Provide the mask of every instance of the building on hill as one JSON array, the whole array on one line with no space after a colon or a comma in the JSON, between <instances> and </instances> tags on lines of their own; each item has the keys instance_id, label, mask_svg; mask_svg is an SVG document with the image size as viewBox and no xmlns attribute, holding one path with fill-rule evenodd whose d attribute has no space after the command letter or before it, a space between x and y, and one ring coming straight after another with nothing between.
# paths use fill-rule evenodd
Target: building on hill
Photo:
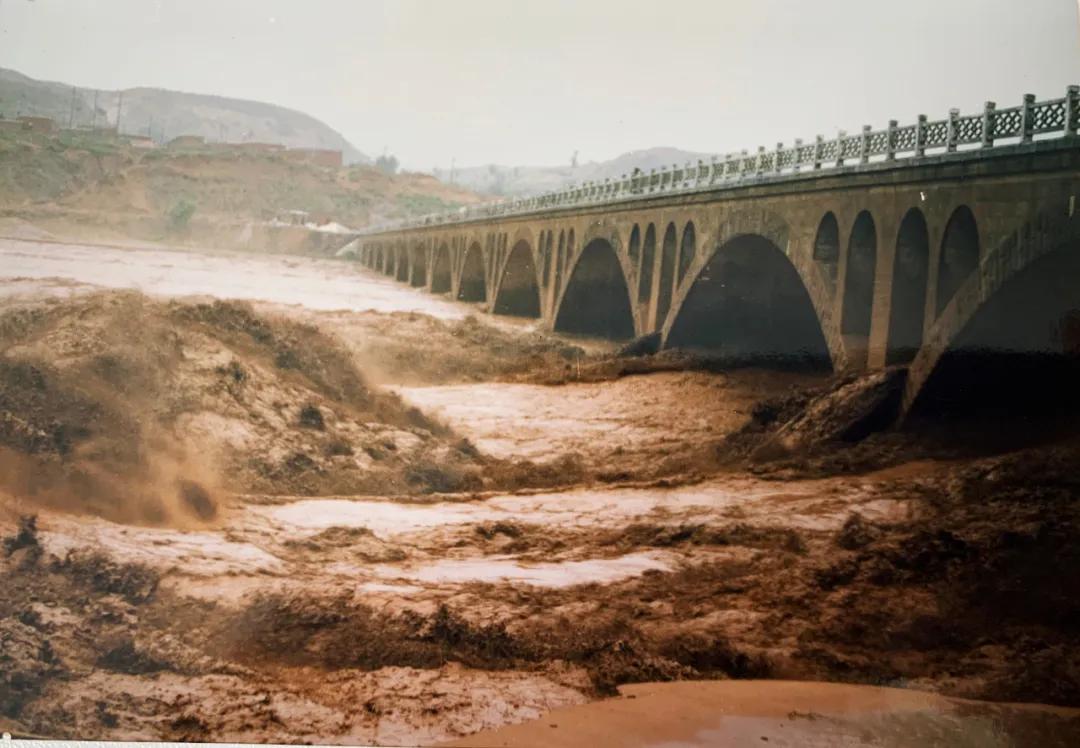
<instances>
[{"instance_id":1,"label":"building on hill","mask_svg":"<svg viewBox=\"0 0 1080 748\"><path fill-rule=\"evenodd\" d=\"M109 126L96 126L85 125L72 128L63 128L58 132L65 133L74 134L82 136L87 136L98 139L115 139L119 137L119 133L115 125Z\"/></svg>"},{"instance_id":2,"label":"building on hill","mask_svg":"<svg viewBox=\"0 0 1080 748\"><path fill-rule=\"evenodd\" d=\"M279 222L293 225L304 226L309 220L310 216L309 212L295 209L283 211L277 218Z\"/></svg>"},{"instance_id":3,"label":"building on hill","mask_svg":"<svg viewBox=\"0 0 1080 748\"><path fill-rule=\"evenodd\" d=\"M287 148L284 145L276 143L260 142L244 142L240 143L228 144L232 147L242 151L262 153L273 153L283 151Z\"/></svg>"},{"instance_id":4,"label":"building on hill","mask_svg":"<svg viewBox=\"0 0 1080 748\"><path fill-rule=\"evenodd\" d=\"M333 168L340 168L343 163L342 150L301 148L290 149L285 152L286 157L292 160L310 163Z\"/></svg>"},{"instance_id":5,"label":"building on hill","mask_svg":"<svg viewBox=\"0 0 1080 748\"><path fill-rule=\"evenodd\" d=\"M201 148L206 145L205 137L196 135L182 135L174 138L168 142L167 147L171 149Z\"/></svg>"},{"instance_id":6,"label":"building on hill","mask_svg":"<svg viewBox=\"0 0 1080 748\"><path fill-rule=\"evenodd\" d=\"M142 135L130 135L125 137L125 139L130 146L137 149L153 149L158 147L158 145L151 137Z\"/></svg>"},{"instance_id":7,"label":"building on hill","mask_svg":"<svg viewBox=\"0 0 1080 748\"><path fill-rule=\"evenodd\" d=\"M46 117L30 116L17 116L17 121L21 123L27 129L37 133L50 134L56 131L56 125L54 119Z\"/></svg>"},{"instance_id":8,"label":"building on hill","mask_svg":"<svg viewBox=\"0 0 1080 748\"><path fill-rule=\"evenodd\" d=\"M26 126L23 122L16 120L0 119L0 132L21 132L26 130Z\"/></svg>"}]
</instances>

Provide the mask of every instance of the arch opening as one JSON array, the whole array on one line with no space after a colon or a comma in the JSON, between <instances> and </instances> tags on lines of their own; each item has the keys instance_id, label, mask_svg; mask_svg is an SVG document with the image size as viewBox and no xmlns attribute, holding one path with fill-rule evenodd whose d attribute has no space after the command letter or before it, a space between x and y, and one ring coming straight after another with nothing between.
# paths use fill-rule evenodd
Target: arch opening
<instances>
[{"instance_id":1,"label":"arch opening","mask_svg":"<svg viewBox=\"0 0 1080 748\"><path fill-rule=\"evenodd\" d=\"M557 247L555 271L554 292L553 296L557 304L562 289L562 285L565 262L565 233L560 231Z\"/></svg>"},{"instance_id":2,"label":"arch opening","mask_svg":"<svg viewBox=\"0 0 1080 748\"><path fill-rule=\"evenodd\" d=\"M857 217L852 229L847 250L847 263L840 330L852 362L864 359L867 353L872 318L876 269L876 231L873 219L868 211L863 211Z\"/></svg>"},{"instance_id":3,"label":"arch opening","mask_svg":"<svg viewBox=\"0 0 1080 748\"><path fill-rule=\"evenodd\" d=\"M1061 428L1075 433L1080 408L1080 308L1080 246L1069 246L1050 252L1017 273L979 308L944 352L912 405L911 416L941 418L974 425L975 438L992 438L995 434L1017 442L1053 438Z\"/></svg>"},{"instance_id":4,"label":"arch opening","mask_svg":"<svg viewBox=\"0 0 1080 748\"><path fill-rule=\"evenodd\" d=\"M466 252L459 285L458 300L473 302L481 302L486 301L486 289L484 269L481 247L479 243L473 243Z\"/></svg>"},{"instance_id":5,"label":"arch opening","mask_svg":"<svg viewBox=\"0 0 1080 748\"><path fill-rule=\"evenodd\" d=\"M550 287L552 280L552 260L550 248L546 243L546 232L541 232L539 236L538 245L542 259L543 273L542 271L543 282L546 287Z\"/></svg>"},{"instance_id":6,"label":"arch opening","mask_svg":"<svg viewBox=\"0 0 1080 748\"><path fill-rule=\"evenodd\" d=\"M730 240L715 253L694 281L669 330L665 347L704 351L730 365L756 365L788 369L831 370L832 365L826 341L808 292L790 259L771 241L758 235L741 235Z\"/></svg>"},{"instance_id":7,"label":"arch opening","mask_svg":"<svg viewBox=\"0 0 1080 748\"><path fill-rule=\"evenodd\" d=\"M422 287L426 285L427 279L427 259L425 247L421 244L413 248L411 263L411 275L410 284L414 287Z\"/></svg>"},{"instance_id":8,"label":"arch opening","mask_svg":"<svg viewBox=\"0 0 1080 748\"><path fill-rule=\"evenodd\" d=\"M695 258L696 250L696 235L694 223L689 220L683 230L679 253L679 261L678 282L682 283L685 278L687 273Z\"/></svg>"},{"instance_id":9,"label":"arch opening","mask_svg":"<svg viewBox=\"0 0 1080 748\"><path fill-rule=\"evenodd\" d=\"M555 321L556 331L623 340L634 336L634 322L628 287L615 250L607 240L597 237L585 247L571 273Z\"/></svg>"},{"instance_id":10,"label":"arch opening","mask_svg":"<svg viewBox=\"0 0 1080 748\"><path fill-rule=\"evenodd\" d=\"M638 300L639 304L646 304L650 301L655 258L656 233L654 225L650 224L646 231L641 258L641 271L639 277Z\"/></svg>"},{"instance_id":11,"label":"arch opening","mask_svg":"<svg viewBox=\"0 0 1080 748\"><path fill-rule=\"evenodd\" d=\"M639 226L634 223L628 244L628 254L632 266L637 268L641 247L641 236ZM640 277L640 270L638 274Z\"/></svg>"},{"instance_id":12,"label":"arch opening","mask_svg":"<svg viewBox=\"0 0 1080 748\"><path fill-rule=\"evenodd\" d=\"M952 214L946 226L938 266L936 313L940 314L970 274L978 267L980 254L978 232L974 216L968 206L960 206Z\"/></svg>"},{"instance_id":13,"label":"arch opening","mask_svg":"<svg viewBox=\"0 0 1080 748\"><path fill-rule=\"evenodd\" d=\"M505 263L494 304L493 313L513 316L532 317L539 317L541 312L541 301L535 264L530 246L524 239L515 244Z\"/></svg>"},{"instance_id":14,"label":"arch opening","mask_svg":"<svg viewBox=\"0 0 1080 748\"><path fill-rule=\"evenodd\" d=\"M921 211L913 207L904 217L897 236L892 278L890 314L886 354L886 365L909 363L922 346L929 264L929 241L926 221Z\"/></svg>"},{"instance_id":15,"label":"arch opening","mask_svg":"<svg viewBox=\"0 0 1080 748\"><path fill-rule=\"evenodd\" d=\"M674 287L677 239L677 233L673 223L669 223L663 239L657 306L657 326L662 327L670 307Z\"/></svg>"},{"instance_id":16,"label":"arch opening","mask_svg":"<svg viewBox=\"0 0 1080 748\"><path fill-rule=\"evenodd\" d=\"M829 212L821 219L815 239L813 250L813 258L831 284L835 285L837 276L840 253L839 226L835 214Z\"/></svg>"},{"instance_id":17,"label":"arch opening","mask_svg":"<svg viewBox=\"0 0 1080 748\"><path fill-rule=\"evenodd\" d=\"M451 289L451 264L449 247L445 244L442 244L436 253L433 264L431 282L431 292L437 294L448 293Z\"/></svg>"}]
</instances>

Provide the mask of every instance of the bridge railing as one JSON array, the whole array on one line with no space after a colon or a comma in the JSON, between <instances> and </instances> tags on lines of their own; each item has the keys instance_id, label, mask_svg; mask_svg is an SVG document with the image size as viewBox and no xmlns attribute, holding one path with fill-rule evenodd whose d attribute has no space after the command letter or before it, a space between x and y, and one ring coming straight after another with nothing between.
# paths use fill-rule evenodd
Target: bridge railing
<instances>
[{"instance_id":1,"label":"bridge railing","mask_svg":"<svg viewBox=\"0 0 1080 748\"><path fill-rule=\"evenodd\" d=\"M919 158L932 153L951 153L968 147L993 148L1000 139L1029 144L1037 136L1052 134L1075 136L1080 126L1080 86L1068 86L1064 97L1037 102L1033 94L1026 94L1019 106L997 109L995 102L986 102L982 113L963 116L953 108L945 119L930 121L920 114L915 123L902 126L892 119L885 129L874 130L868 125L854 135L841 130L829 140L818 134L811 143L798 139L788 148L779 142L772 151L760 146L755 154L744 151L684 164L650 169L648 174L639 169L616 180L589 181L532 197L498 201L381 225L361 232L368 235L410 228L458 223L581 206L614 203L643 196L701 191L782 175L842 167L852 162L893 161L898 157Z\"/></svg>"}]
</instances>

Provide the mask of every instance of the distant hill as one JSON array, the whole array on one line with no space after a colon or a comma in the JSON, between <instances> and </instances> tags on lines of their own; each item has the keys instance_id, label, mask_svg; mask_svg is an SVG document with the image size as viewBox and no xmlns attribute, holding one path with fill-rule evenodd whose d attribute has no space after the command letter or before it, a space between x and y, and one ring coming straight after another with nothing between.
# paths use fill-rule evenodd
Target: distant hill
<instances>
[{"instance_id":1,"label":"distant hill","mask_svg":"<svg viewBox=\"0 0 1080 748\"><path fill-rule=\"evenodd\" d=\"M329 126L304 113L267 103L151 88L135 88L122 91L99 91L75 87L66 84L36 80L13 70L0 68L0 114L11 118L17 114L52 117L62 126L115 126L121 95L120 132L128 134L149 134L157 140L167 140L179 135L201 135L211 141L279 143L291 147L321 148L342 150L346 163L370 163L370 159Z\"/></svg>"},{"instance_id":2,"label":"distant hill","mask_svg":"<svg viewBox=\"0 0 1080 748\"><path fill-rule=\"evenodd\" d=\"M616 179L632 172L635 167L646 171L663 166L682 165L687 161L696 162L699 158L708 159L711 154L693 152L667 147L657 147L644 150L629 152L607 161L599 162L590 162L576 166L554 167L507 166L493 165L456 169L452 181L457 185L476 192L509 197L529 196L561 188L570 184L609 178ZM450 181L450 172L436 169L434 176L444 181Z\"/></svg>"}]
</instances>

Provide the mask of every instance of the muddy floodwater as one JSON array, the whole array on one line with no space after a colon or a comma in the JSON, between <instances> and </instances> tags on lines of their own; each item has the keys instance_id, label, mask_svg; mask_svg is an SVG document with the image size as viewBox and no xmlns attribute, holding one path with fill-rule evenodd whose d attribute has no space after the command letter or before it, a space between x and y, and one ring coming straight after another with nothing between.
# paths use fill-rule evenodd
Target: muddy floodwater
<instances>
[{"instance_id":1,"label":"muddy floodwater","mask_svg":"<svg viewBox=\"0 0 1080 748\"><path fill-rule=\"evenodd\" d=\"M260 490L219 490L215 510L190 521L111 521L105 512L37 505L26 494L0 492L0 525L21 611L0 630L29 682L0 725L20 734L108 739L405 744L515 745L1060 746L1080 744L1080 709L1008 703L1073 698L1017 677L1017 651L973 629L949 629L939 621L956 599L946 585L978 554L975 543L926 524L937 495L962 496L974 479L1011 480L1009 464L967 470L962 462L927 458L878 469L786 473L726 468L726 444L762 414L759 402L822 384L820 375L757 371L645 370L634 376L582 377L580 368L603 343L546 336L534 322L489 322L504 359L510 338L530 341L521 363L491 365L482 347L495 338L476 307L425 294L343 261L63 244L0 239L0 305L54 307L102 289L136 289L152 296L251 300L263 311L325 330L394 404L347 418L347 398L300 391L302 363L287 346L266 361L214 343L192 343L214 323L296 347L298 334L269 333L249 309L209 307L168 312L191 325L168 337L167 354L213 378L212 398L194 398L174 439L228 436ZM1063 645L1032 624L1021 633L1033 659L1051 663ZM385 490L335 492L337 472ZM44 338L20 343L25 353L58 347ZM455 358L456 341L469 338L469 355ZM531 379L527 368L539 360L548 370ZM382 484L360 480L380 469ZM980 615L956 615L975 628Z\"/></svg>"},{"instance_id":2,"label":"muddy floodwater","mask_svg":"<svg viewBox=\"0 0 1080 748\"><path fill-rule=\"evenodd\" d=\"M318 310L372 310L381 312L414 311L445 319L458 319L470 312L468 307L409 290L388 277L363 272L355 265L341 261L229 252L204 253L153 247L121 248L0 238L0 295L9 296L46 289L61 294L74 283L111 288L129 288L160 296L185 296L198 295L272 302Z\"/></svg>"}]
</instances>

